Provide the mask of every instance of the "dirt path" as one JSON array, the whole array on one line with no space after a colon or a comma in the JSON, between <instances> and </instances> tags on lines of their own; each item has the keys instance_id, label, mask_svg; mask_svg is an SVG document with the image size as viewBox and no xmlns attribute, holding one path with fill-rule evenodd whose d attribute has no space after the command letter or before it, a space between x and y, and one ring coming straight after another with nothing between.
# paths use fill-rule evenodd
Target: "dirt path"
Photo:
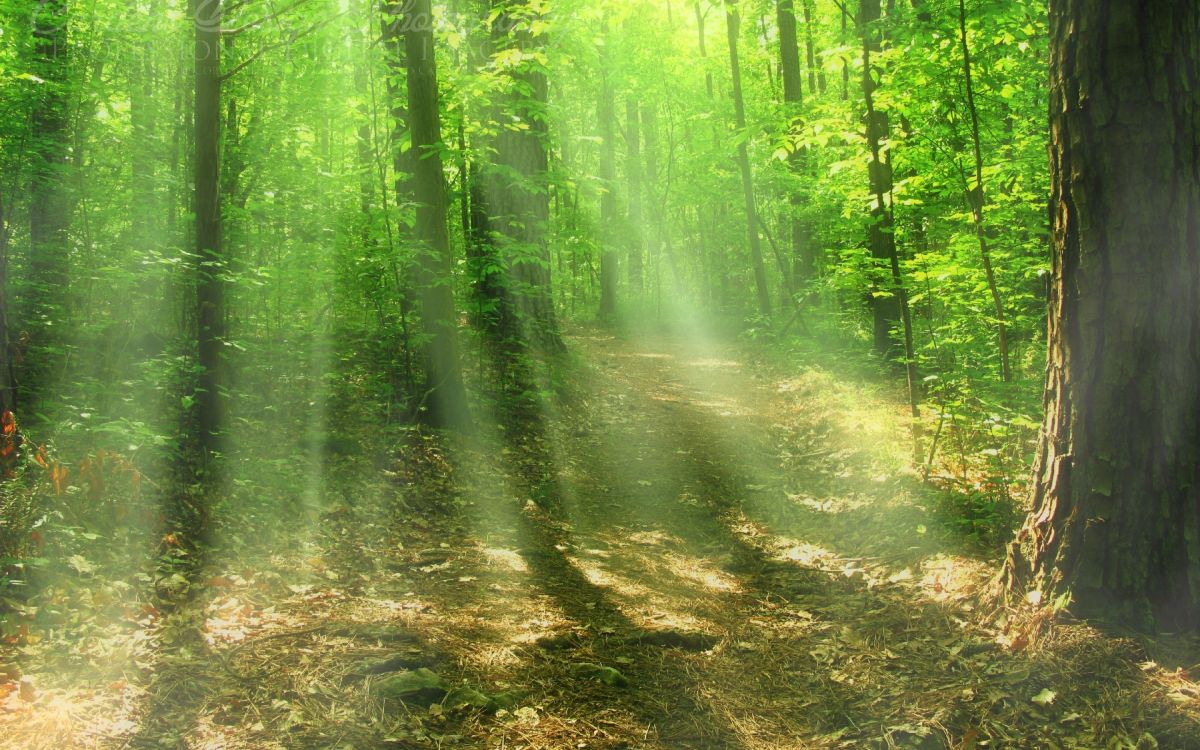
<instances>
[{"instance_id":1,"label":"dirt path","mask_svg":"<svg viewBox=\"0 0 1200 750\"><path fill-rule=\"evenodd\" d=\"M1044 628L1037 621L1004 630L985 626L971 599L993 562L976 559L930 507L928 493L904 472L900 409L866 382L846 383L815 367L785 374L745 362L747 352L684 331L619 338L588 331L571 339L580 360L563 396L513 428L454 444L419 437L387 481L359 488L322 516L311 540L277 555L286 580L250 573L227 576L207 610L202 643L162 650L151 681L107 702L120 724L92 743L112 747L265 748L533 748L760 749L859 747L1098 747L1152 730L1163 747L1196 747L1199 727L1183 678L1137 666L1128 644L1101 638L1081 627ZM432 668L447 684L422 699L388 700L380 697L400 669ZM408 510L397 524L393 495L398 483ZM479 707L454 707L466 687Z\"/></svg>"}]
</instances>

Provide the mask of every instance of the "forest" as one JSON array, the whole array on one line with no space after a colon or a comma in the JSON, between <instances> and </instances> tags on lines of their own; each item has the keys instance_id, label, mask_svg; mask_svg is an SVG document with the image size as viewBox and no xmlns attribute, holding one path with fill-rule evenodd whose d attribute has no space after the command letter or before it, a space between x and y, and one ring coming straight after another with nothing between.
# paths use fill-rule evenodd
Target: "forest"
<instances>
[{"instance_id":1,"label":"forest","mask_svg":"<svg viewBox=\"0 0 1200 750\"><path fill-rule=\"evenodd\" d=\"M1200 3L1169 0L0 0L0 748L673 750L1200 748Z\"/></svg>"}]
</instances>

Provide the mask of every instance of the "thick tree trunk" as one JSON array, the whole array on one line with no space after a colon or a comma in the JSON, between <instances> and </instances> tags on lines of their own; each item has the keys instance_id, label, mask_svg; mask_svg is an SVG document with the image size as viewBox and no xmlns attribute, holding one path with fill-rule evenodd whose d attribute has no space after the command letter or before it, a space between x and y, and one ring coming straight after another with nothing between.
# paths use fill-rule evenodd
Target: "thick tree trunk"
<instances>
[{"instance_id":1,"label":"thick tree trunk","mask_svg":"<svg viewBox=\"0 0 1200 750\"><path fill-rule=\"evenodd\" d=\"M195 82L194 101L196 289L195 293L199 375L196 402L200 447L206 455L221 449L220 433L224 418L224 377L223 349L225 337L225 293L223 275L225 265L222 246L219 146L221 123L221 51L220 30L222 11L220 0L206 0L195 5Z\"/></svg>"},{"instance_id":2,"label":"thick tree trunk","mask_svg":"<svg viewBox=\"0 0 1200 750\"><path fill-rule=\"evenodd\" d=\"M429 0L413 0L405 19L405 33L409 114L409 132L411 141L414 197L416 208L415 234L416 270L423 330L428 339L425 355L426 392L424 417L431 424L441 427L462 427L470 421L459 356L448 228L448 201L440 151L441 145L440 119L432 17Z\"/></svg>"},{"instance_id":3,"label":"thick tree trunk","mask_svg":"<svg viewBox=\"0 0 1200 750\"><path fill-rule=\"evenodd\" d=\"M1070 590L1077 613L1141 628L1179 629L1200 627L1200 162L1200 5L1172 0L1051 0L1051 206L1053 265L1044 423L1035 468L1032 512L1009 551L1004 581L1019 596L1036 589L1048 595Z\"/></svg>"},{"instance_id":4,"label":"thick tree trunk","mask_svg":"<svg viewBox=\"0 0 1200 750\"><path fill-rule=\"evenodd\" d=\"M746 121L738 49L738 41L740 22L736 1L726 0L727 35L737 135L737 159L741 176L748 242L755 282L759 311L762 316L769 317L772 312L759 234L752 173L746 140Z\"/></svg>"}]
</instances>

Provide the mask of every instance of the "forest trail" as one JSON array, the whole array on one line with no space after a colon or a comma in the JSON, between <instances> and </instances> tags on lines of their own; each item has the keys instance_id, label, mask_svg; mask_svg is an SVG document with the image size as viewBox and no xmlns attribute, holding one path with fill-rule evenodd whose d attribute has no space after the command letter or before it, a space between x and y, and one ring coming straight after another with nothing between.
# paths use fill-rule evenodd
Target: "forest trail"
<instances>
[{"instance_id":1,"label":"forest trail","mask_svg":"<svg viewBox=\"0 0 1200 750\"><path fill-rule=\"evenodd\" d=\"M621 336L586 329L570 339L578 361L557 405L523 415L521 427L456 441L417 436L387 482L344 491L343 500L322 510L312 538L273 550L272 570L233 568L212 580L199 641L160 641L147 658L152 679L122 687L117 698L97 689L88 713L104 712L108 725L83 735L65 714L45 745L147 748L518 748L759 749L874 747L1036 747L1061 734L1098 739L1124 735L1149 715L1198 736L1145 673L1119 658L1116 642L1056 634L1053 647L1026 648L1031 632L999 632L983 625L970 598L993 563L975 559L926 505L930 495L903 469L900 407L866 382L843 379L815 366L784 374L748 361L746 348L678 330ZM435 680L403 701L382 698L402 674ZM407 507L452 506L453 512L398 514L387 498L398 482ZM1132 693L1144 697L1144 705L1111 710Z\"/></svg>"}]
</instances>

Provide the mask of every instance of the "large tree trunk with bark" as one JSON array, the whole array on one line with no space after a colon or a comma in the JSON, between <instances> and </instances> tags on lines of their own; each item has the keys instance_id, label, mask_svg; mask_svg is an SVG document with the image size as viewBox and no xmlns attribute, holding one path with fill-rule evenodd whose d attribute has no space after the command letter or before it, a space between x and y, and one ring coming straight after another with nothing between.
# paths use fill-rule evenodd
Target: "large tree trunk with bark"
<instances>
[{"instance_id":1,"label":"large tree trunk with bark","mask_svg":"<svg viewBox=\"0 0 1200 750\"><path fill-rule=\"evenodd\" d=\"M1051 138L1053 266L1044 424L1035 467L1032 511L1008 554L1004 581L1015 594L1071 592L1076 612L1140 628L1182 629L1200 626L1200 130L1200 5L1169 0L1051 0Z\"/></svg>"},{"instance_id":2,"label":"large tree trunk with bark","mask_svg":"<svg viewBox=\"0 0 1200 750\"><path fill-rule=\"evenodd\" d=\"M415 231L416 257L415 268L420 299L423 330L428 339L425 353L426 395L424 419L437 427L465 427L469 419L458 348L448 228L448 200L441 156L441 132L432 17L429 0L413 0L404 19L406 52L409 128L412 152L413 188L416 211Z\"/></svg>"}]
</instances>

